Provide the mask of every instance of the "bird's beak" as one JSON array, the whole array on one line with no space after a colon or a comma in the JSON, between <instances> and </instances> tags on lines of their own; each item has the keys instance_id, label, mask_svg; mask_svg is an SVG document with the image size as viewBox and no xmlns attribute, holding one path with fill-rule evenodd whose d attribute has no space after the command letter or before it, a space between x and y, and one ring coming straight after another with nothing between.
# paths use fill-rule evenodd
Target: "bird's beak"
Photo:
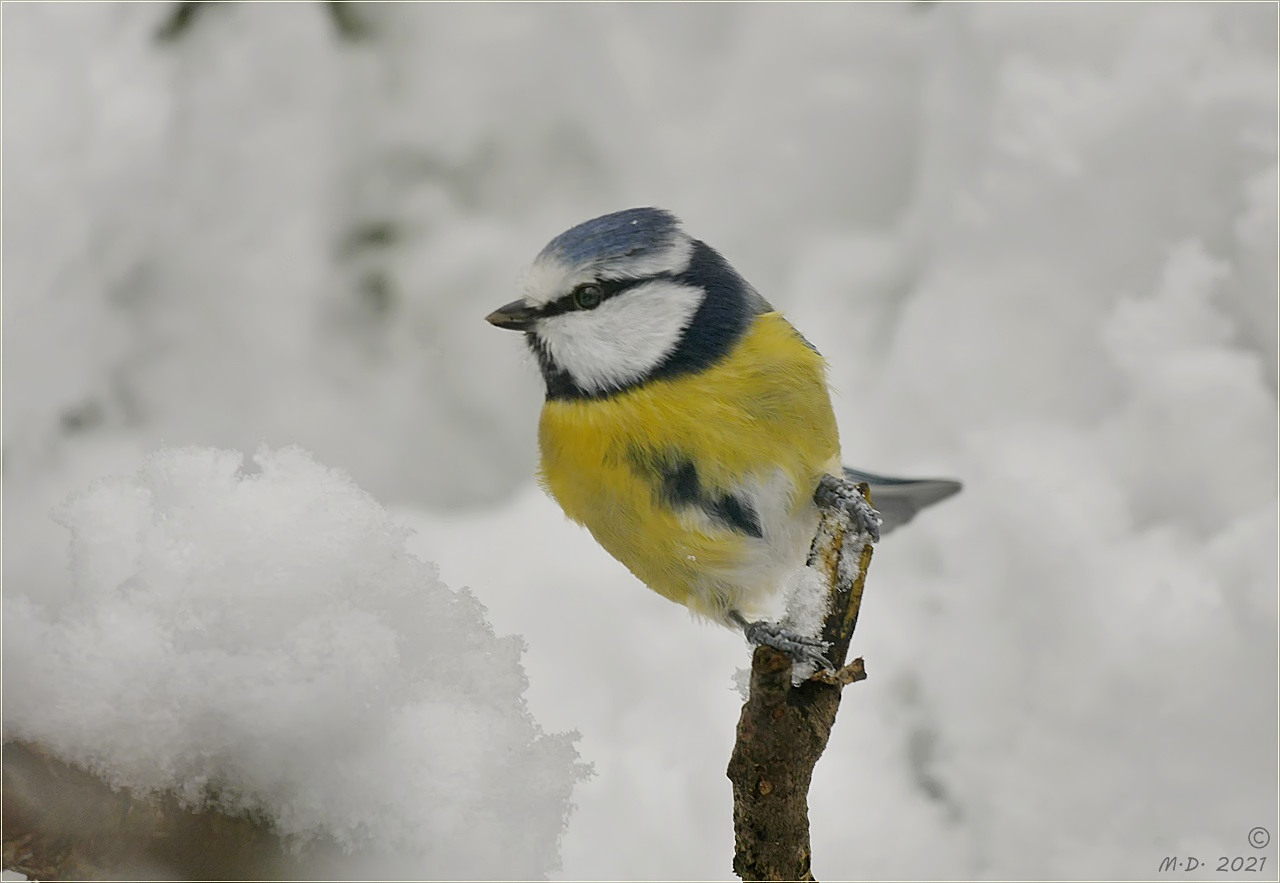
<instances>
[{"instance_id":1,"label":"bird's beak","mask_svg":"<svg viewBox=\"0 0 1280 883\"><path fill-rule=\"evenodd\" d=\"M524 331L531 327L536 317L536 311L522 300L516 300L497 309L486 317L486 321L500 328Z\"/></svg>"}]
</instances>

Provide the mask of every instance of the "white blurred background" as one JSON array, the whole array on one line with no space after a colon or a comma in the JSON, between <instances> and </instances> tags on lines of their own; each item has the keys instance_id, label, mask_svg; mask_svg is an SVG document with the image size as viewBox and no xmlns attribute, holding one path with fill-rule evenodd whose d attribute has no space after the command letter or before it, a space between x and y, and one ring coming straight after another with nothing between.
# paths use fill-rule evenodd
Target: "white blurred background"
<instances>
[{"instance_id":1,"label":"white blurred background","mask_svg":"<svg viewBox=\"0 0 1280 883\"><path fill-rule=\"evenodd\" d=\"M850 689L810 797L817 878L1148 878L1167 855L1198 856L1212 878L1220 856L1278 856L1245 840L1255 825L1277 832L1277 8L1270 4L343 4L202 5L5 3L3 11L3 363L4 592L55 610L66 590L66 533L47 512L100 476L132 471L161 443L247 449L296 443L344 471L417 530L413 549L483 601L498 632L525 636L529 710L548 731L576 730L595 777L577 787L556 878L732 879L731 792L725 774L739 702L729 683L746 645L647 592L544 499L533 483L540 379L517 336L491 329L482 316L514 296L521 268L553 234L586 218L639 204L666 207L723 254L828 356L847 462L875 471L960 477L966 489L877 550L854 651L866 656L870 679Z\"/></svg>"}]
</instances>

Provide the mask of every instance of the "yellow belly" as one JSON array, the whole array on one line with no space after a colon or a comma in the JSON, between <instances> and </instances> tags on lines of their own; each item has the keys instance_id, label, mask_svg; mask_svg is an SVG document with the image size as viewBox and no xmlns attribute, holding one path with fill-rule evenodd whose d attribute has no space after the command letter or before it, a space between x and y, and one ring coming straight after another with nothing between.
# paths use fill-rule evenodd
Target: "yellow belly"
<instances>
[{"instance_id":1,"label":"yellow belly","mask_svg":"<svg viewBox=\"0 0 1280 883\"><path fill-rule=\"evenodd\" d=\"M801 563L816 516L811 496L821 475L840 469L838 435L827 388L824 362L778 313L763 314L727 357L703 372L654 381L604 399L547 401L540 420L541 482L570 518L588 528L600 544L650 588L702 615L721 620L729 608L746 612L778 587L782 573ZM767 504L761 510L762 538L713 523L701 512L671 507L651 477L635 466L635 451L674 453L695 463L702 486L728 494L745 486L758 488Z\"/></svg>"}]
</instances>

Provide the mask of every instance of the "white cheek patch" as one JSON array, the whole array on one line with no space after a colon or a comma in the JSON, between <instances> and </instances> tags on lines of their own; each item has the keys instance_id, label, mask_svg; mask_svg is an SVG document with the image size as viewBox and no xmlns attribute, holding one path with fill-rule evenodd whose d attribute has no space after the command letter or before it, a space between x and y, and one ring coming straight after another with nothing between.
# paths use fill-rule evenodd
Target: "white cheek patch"
<instances>
[{"instance_id":1,"label":"white cheek patch","mask_svg":"<svg viewBox=\"0 0 1280 883\"><path fill-rule=\"evenodd\" d=\"M540 320L536 331L554 362L569 374L577 385L588 392L597 393L628 385L644 378L673 351L705 297L703 289L662 280L640 284L606 301L593 310L570 312Z\"/></svg>"}]
</instances>

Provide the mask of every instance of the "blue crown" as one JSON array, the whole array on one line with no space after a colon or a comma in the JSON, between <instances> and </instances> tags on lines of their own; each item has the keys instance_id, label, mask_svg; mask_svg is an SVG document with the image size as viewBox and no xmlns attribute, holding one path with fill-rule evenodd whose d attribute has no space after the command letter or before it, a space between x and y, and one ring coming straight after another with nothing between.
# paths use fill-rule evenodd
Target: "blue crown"
<instances>
[{"instance_id":1,"label":"blue crown","mask_svg":"<svg viewBox=\"0 0 1280 883\"><path fill-rule=\"evenodd\" d=\"M568 266L579 266L628 257L640 257L667 249L676 241L680 223L674 215L662 209L644 207L620 211L583 222L558 235L548 243L538 257L554 256Z\"/></svg>"}]
</instances>

